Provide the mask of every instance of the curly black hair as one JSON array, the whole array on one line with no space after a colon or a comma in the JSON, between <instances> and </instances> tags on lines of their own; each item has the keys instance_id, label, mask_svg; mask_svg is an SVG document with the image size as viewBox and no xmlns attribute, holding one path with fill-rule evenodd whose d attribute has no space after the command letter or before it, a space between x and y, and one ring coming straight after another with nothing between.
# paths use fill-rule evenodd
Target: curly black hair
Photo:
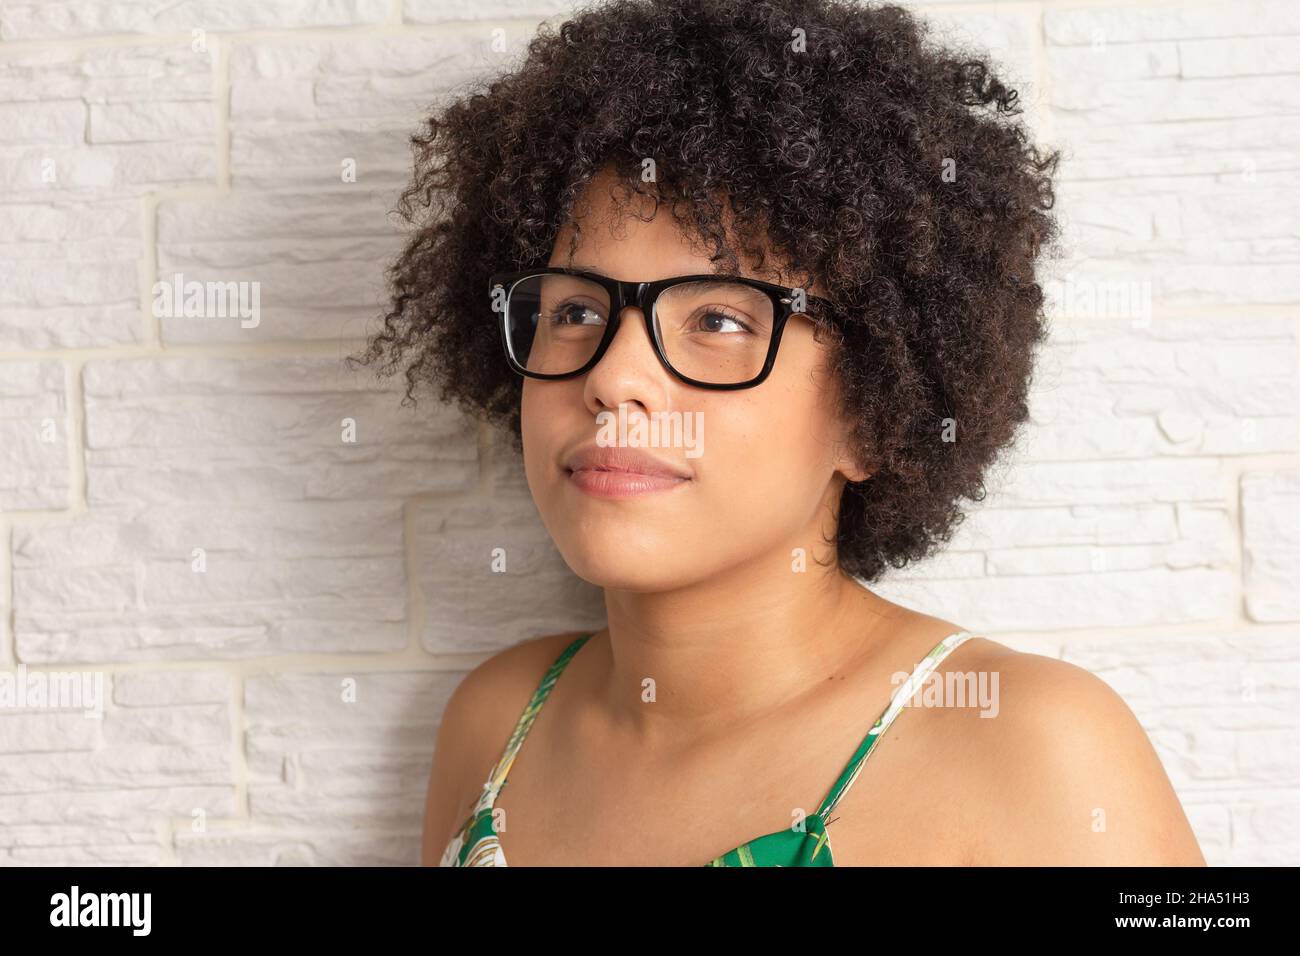
<instances>
[{"instance_id":1,"label":"curly black hair","mask_svg":"<svg viewBox=\"0 0 1300 956\"><path fill-rule=\"evenodd\" d=\"M842 570L868 582L931 554L961 524L961 500L983 501L987 471L1024 421L1036 346L1046 335L1044 296L1033 266L1056 235L1052 180L1060 155L1034 147L1018 115L1017 92L999 79L987 56L933 43L923 22L902 7L821 0L616 0L581 8L557 28L543 22L517 69L478 84L431 115L412 140L415 172L397 207L414 232L388 273L393 295L381 329L352 361L389 375L404 364L407 405L422 385L437 384L442 399L506 430L519 451L522 379L507 367L487 300L487 277L492 271L545 265L580 192L593 175L611 163L629 194L643 194L642 160L656 160L652 198L668 204L681 224L736 272L732 237L761 270L768 251L834 305L834 316L815 316L838 394L855 423L852 443L872 477L845 485L840 503L835 556Z\"/></svg>"}]
</instances>

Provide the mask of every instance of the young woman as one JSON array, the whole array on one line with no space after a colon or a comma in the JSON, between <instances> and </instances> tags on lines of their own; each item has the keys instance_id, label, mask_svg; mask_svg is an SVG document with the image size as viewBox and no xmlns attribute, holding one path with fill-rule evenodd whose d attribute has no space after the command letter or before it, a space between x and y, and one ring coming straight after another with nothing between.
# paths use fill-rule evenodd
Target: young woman
<instances>
[{"instance_id":1,"label":"young woman","mask_svg":"<svg viewBox=\"0 0 1300 956\"><path fill-rule=\"evenodd\" d=\"M605 589L607 627L534 639L490 658L462 680L443 713L428 790L423 862L450 865L1204 864L1196 840L1152 745L1127 705L1098 677L1059 660L1014 651L948 620L888 602L866 586L945 543L1023 420L1036 346L1046 333L1035 264L1054 235L1052 179L1057 157L1031 146L1010 91L981 59L937 49L908 11L821 0L619 0L542 30L519 68L430 117L402 209L418 228L392 272L395 302L363 360L405 367L409 394L427 382L511 436L543 523L572 571ZM504 574L501 600L528 603Z\"/></svg>"}]
</instances>

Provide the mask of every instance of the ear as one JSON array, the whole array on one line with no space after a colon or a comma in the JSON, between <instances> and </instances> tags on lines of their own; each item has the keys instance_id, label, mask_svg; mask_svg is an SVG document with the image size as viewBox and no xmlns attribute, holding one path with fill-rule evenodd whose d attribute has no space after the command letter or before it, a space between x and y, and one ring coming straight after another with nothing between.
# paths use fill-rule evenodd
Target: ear
<instances>
[{"instance_id":1,"label":"ear","mask_svg":"<svg viewBox=\"0 0 1300 956\"><path fill-rule=\"evenodd\" d=\"M836 457L837 470L844 474L849 483L861 483L870 478L872 473L857 463L856 459L841 442L841 453Z\"/></svg>"},{"instance_id":2,"label":"ear","mask_svg":"<svg viewBox=\"0 0 1300 956\"><path fill-rule=\"evenodd\" d=\"M855 453L853 444L849 440L850 430L845 422L840 420L833 446L833 463L836 470L843 474L849 483L859 483L865 481L871 477L873 471L864 466L859 456Z\"/></svg>"}]
</instances>

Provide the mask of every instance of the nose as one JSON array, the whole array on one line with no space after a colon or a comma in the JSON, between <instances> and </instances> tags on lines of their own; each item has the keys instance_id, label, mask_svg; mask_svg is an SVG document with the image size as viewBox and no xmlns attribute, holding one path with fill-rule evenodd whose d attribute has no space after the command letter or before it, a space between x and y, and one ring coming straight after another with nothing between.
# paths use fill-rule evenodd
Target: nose
<instances>
[{"instance_id":1,"label":"nose","mask_svg":"<svg viewBox=\"0 0 1300 956\"><path fill-rule=\"evenodd\" d=\"M618 326L609 345L598 366L604 364L619 364L630 360L634 362L648 358L658 365L658 360L653 343L648 336L644 314L639 307L630 305L624 307L619 314Z\"/></svg>"},{"instance_id":2,"label":"nose","mask_svg":"<svg viewBox=\"0 0 1300 956\"><path fill-rule=\"evenodd\" d=\"M638 403L647 410L667 407L669 371L661 365L652 341L648 337L644 313L637 306L626 306L619 314L618 325L606 351L596 365L587 373L585 387L588 400L599 411L601 407L615 409L625 402Z\"/></svg>"}]
</instances>

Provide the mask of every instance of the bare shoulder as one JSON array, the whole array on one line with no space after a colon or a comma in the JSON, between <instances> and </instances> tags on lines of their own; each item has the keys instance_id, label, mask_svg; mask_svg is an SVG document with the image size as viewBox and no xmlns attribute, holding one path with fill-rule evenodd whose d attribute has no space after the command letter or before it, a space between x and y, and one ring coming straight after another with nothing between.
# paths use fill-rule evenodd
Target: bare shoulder
<instances>
[{"instance_id":1,"label":"bare shoulder","mask_svg":"<svg viewBox=\"0 0 1300 956\"><path fill-rule=\"evenodd\" d=\"M424 866L437 865L450 838L469 815L483 785L507 743L520 716L545 672L568 644L586 631L575 631L530 639L494 654L466 674L449 697L439 721L425 805L421 859Z\"/></svg>"},{"instance_id":2,"label":"bare shoulder","mask_svg":"<svg viewBox=\"0 0 1300 956\"><path fill-rule=\"evenodd\" d=\"M950 723L948 739L961 744L960 768L968 830L972 837L969 862L976 865L1099 865L1202 866L1206 864L1173 786L1144 728L1123 698L1103 680L1080 666L1042 655L1019 652L983 637L968 641L938 668L985 680L988 706L946 708L943 720Z\"/></svg>"}]
</instances>

